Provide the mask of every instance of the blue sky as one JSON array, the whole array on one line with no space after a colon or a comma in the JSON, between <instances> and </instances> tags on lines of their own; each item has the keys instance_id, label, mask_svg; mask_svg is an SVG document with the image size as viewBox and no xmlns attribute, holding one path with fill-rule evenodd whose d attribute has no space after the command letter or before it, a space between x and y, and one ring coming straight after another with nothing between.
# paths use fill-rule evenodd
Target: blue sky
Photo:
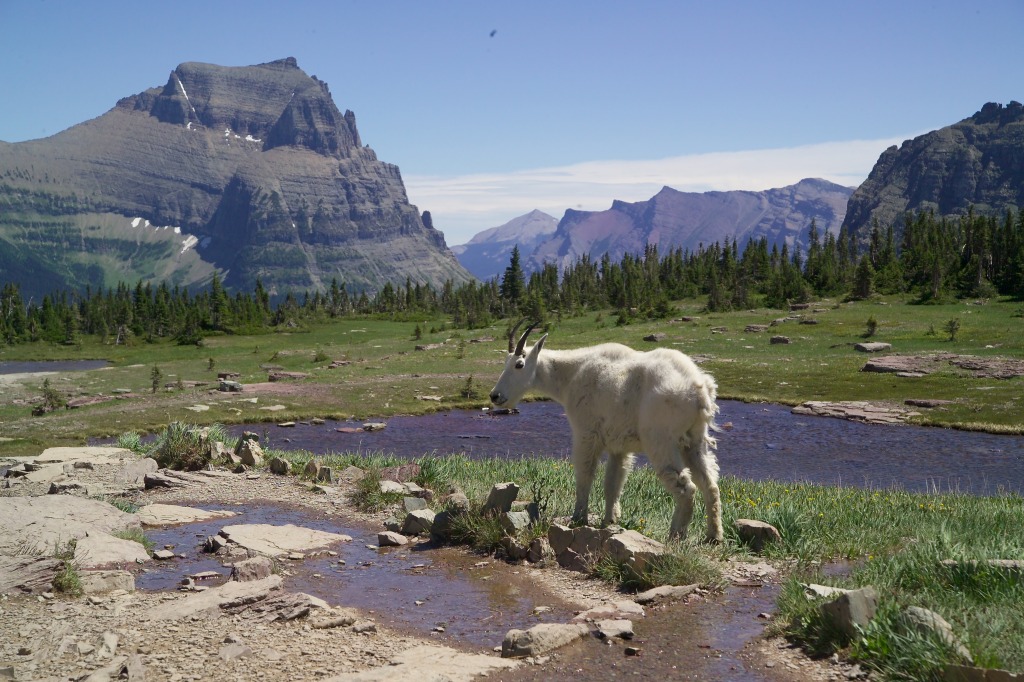
<instances>
[{"instance_id":1,"label":"blue sky","mask_svg":"<svg viewBox=\"0 0 1024 682\"><path fill-rule=\"evenodd\" d=\"M479 232L537 207L559 218L566 208L605 209L615 199L634 201L649 198L665 184L684 191L767 189L814 176L856 186L887 146L968 117L988 102L1024 101L1024 73L1019 43L1024 32L1024 4L1021 0L802 2L567 1L329 2L73 2L61 0L0 0L0 140L11 142L47 136L108 111L118 99L164 83L173 67L186 60L245 66L293 55L306 72L328 82L338 107L355 111L362 138L382 159L400 166L411 201L431 213L450 244L463 243Z\"/></svg>"}]
</instances>

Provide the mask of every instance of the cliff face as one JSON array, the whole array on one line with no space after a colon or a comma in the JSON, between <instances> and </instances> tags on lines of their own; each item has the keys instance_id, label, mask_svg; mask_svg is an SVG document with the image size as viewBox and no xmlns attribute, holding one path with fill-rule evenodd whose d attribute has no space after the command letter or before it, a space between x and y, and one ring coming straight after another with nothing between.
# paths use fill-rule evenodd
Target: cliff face
<instances>
[{"instance_id":1,"label":"cliff face","mask_svg":"<svg viewBox=\"0 0 1024 682\"><path fill-rule=\"evenodd\" d=\"M162 279L178 285L205 282L215 269L225 274L225 285L249 288L259 276L270 291L326 287L334 277L357 287L377 288L387 281L462 282L470 277L446 248L442 234L428 224L408 201L398 167L379 161L371 149L362 145L353 112L338 110L325 83L306 75L291 58L254 66L231 67L186 62L172 71L165 85L123 99L106 114L45 139L0 146L0 240L18 253L69 286L111 284L120 279ZM0 255L0 281L15 271L11 259Z\"/></svg>"},{"instance_id":2,"label":"cliff face","mask_svg":"<svg viewBox=\"0 0 1024 682\"><path fill-rule=\"evenodd\" d=\"M1011 101L1007 106L989 103L972 116L957 123L904 142L900 147L891 147L882 153L867 179L851 197L844 225L860 240L866 240L875 219L883 229L891 225L900 230L906 212L933 211L939 216L953 217L965 214L972 205L976 214L1000 214L1009 208L1016 210L1024 205L1024 105Z\"/></svg>"},{"instance_id":3,"label":"cliff face","mask_svg":"<svg viewBox=\"0 0 1024 682\"><path fill-rule=\"evenodd\" d=\"M736 237L742 249L749 238L767 237L769 244L806 243L809 224L816 219L819 231L837 233L844 217L846 205L852 189L819 179L805 179L794 185L757 192L741 191L691 193L666 187L649 200L632 203L615 201L609 210L595 212L567 210L554 235L538 246L526 261L528 270L540 269L547 262L552 262L563 268L585 254L596 260L608 253L614 261L626 253L642 253L646 244L656 244L662 253L677 247L691 250Z\"/></svg>"}]
</instances>

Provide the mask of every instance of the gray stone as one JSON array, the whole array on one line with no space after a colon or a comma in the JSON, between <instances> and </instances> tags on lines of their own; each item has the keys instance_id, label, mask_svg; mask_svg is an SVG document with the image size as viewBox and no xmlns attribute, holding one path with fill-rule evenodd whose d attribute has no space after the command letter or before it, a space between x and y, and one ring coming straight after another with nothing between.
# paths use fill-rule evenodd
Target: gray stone
<instances>
[{"instance_id":1,"label":"gray stone","mask_svg":"<svg viewBox=\"0 0 1024 682\"><path fill-rule=\"evenodd\" d=\"M278 526L266 524L244 524L224 527L219 533L230 541L254 553L276 558L285 556L291 553L325 548L337 543L352 541L350 536L311 529L289 524Z\"/></svg>"},{"instance_id":2,"label":"gray stone","mask_svg":"<svg viewBox=\"0 0 1024 682\"><path fill-rule=\"evenodd\" d=\"M850 591L820 606L821 613L828 622L834 627L851 639L857 635L858 628L866 628L876 612L878 603L878 594L873 587L868 586L863 588Z\"/></svg>"},{"instance_id":3,"label":"gray stone","mask_svg":"<svg viewBox=\"0 0 1024 682\"><path fill-rule=\"evenodd\" d=\"M592 565L588 559L580 555L572 549L566 549L557 555L557 561L560 566L568 570L584 573L590 573Z\"/></svg>"},{"instance_id":4,"label":"gray stone","mask_svg":"<svg viewBox=\"0 0 1024 682\"><path fill-rule=\"evenodd\" d=\"M645 615L643 607L634 601L630 600L620 600L613 602L607 602L577 614L573 619L574 622L597 621L611 619L625 619L640 618Z\"/></svg>"},{"instance_id":5,"label":"gray stone","mask_svg":"<svg viewBox=\"0 0 1024 682\"><path fill-rule=\"evenodd\" d=\"M391 531L386 531L378 533L378 545L382 547L395 546L403 546L408 544L408 539L403 535L399 533Z\"/></svg>"},{"instance_id":6,"label":"gray stone","mask_svg":"<svg viewBox=\"0 0 1024 682\"><path fill-rule=\"evenodd\" d=\"M528 551L528 546L520 542L513 537L505 536L499 542L499 546L509 560L514 561L520 561L526 558Z\"/></svg>"},{"instance_id":7,"label":"gray stone","mask_svg":"<svg viewBox=\"0 0 1024 682\"><path fill-rule=\"evenodd\" d=\"M803 587L807 598L811 600L822 598L838 597L851 591L847 589L815 584L800 584Z\"/></svg>"},{"instance_id":8,"label":"gray stone","mask_svg":"<svg viewBox=\"0 0 1024 682\"><path fill-rule=\"evenodd\" d=\"M502 658L522 658L541 655L566 645L589 634L591 629L584 623L560 624L541 623L527 630L511 629L506 635L503 641L501 654Z\"/></svg>"},{"instance_id":9,"label":"gray stone","mask_svg":"<svg viewBox=\"0 0 1024 682\"><path fill-rule=\"evenodd\" d=\"M224 518L229 518L237 515L236 512L224 510L205 510L197 508L177 505L154 503L140 508L137 513L139 519L144 527L158 527Z\"/></svg>"},{"instance_id":10,"label":"gray stone","mask_svg":"<svg viewBox=\"0 0 1024 682\"><path fill-rule=\"evenodd\" d=\"M492 673L512 669L518 666L518 662L500 659L489 655L465 653L445 647L429 645L420 645L406 650L390 658L389 665L383 665L359 672L352 672L328 678L324 682L471 682Z\"/></svg>"},{"instance_id":11,"label":"gray stone","mask_svg":"<svg viewBox=\"0 0 1024 682\"><path fill-rule=\"evenodd\" d=\"M861 352L870 353L885 351L891 350L891 343L877 342L862 342L854 344L854 349Z\"/></svg>"},{"instance_id":12,"label":"gray stone","mask_svg":"<svg viewBox=\"0 0 1024 682\"><path fill-rule=\"evenodd\" d=\"M627 530L609 537L604 544L604 550L608 557L617 563L625 566L638 576L644 572L652 560L665 554L667 548L661 543L632 530Z\"/></svg>"},{"instance_id":13,"label":"gray stone","mask_svg":"<svg viewBox=\"0 0 1024 682\"><path fill-rule=\"evenodd\" d=\"M135 485L143 485L145 474L156 472L160 467L154 458L147 457L142 459L127 463L117 474L117 480L123 483Z\"/></svg>"},{"instance_id":14,"label":"gray stone","mask_svg":"<svg viewBox=\"0 0 1024 682\"><path fill-rule=\"evenodd\" d=\"M785 344L789 344L791 341L789 337L784 336L780 335L770 337L770 344L774 345Z\"/></svg>"},{"instance_id":15,"label":"gray stone","mask_svg":"<svg viewBox=\"0 0 1024 682\"><path fill-rule=\"evenodd\" d=\"M175 558L176 554L172 551L167 549L161 549L153 552L152 557L158 560L167 560Z\"/></svg>"},{"instance_id":16,"label":"gray stone","mask_svg":"<svg viewBox=\"0 0 1024 682\"><path fill-rule=\"evenodd\" d=\"M0 554L11 556L22 554L50 554L57 547L69 541L85 537L89 532L96 531L112 534L126 530L142 530L138 518L121 510L106 502L77 496L59 495L43 495L28 497L0 497Z\"/></svg>"},{"instance_id":17,"label":"gray stone","mask_svg":"<svg viewBox=\"0 0 1024 682\"><path fill-rule=\"evenodd\" d=\"M398 533L402 532L401 531L402 523L398 519L393 516L391 516L384 520L384 525L386 530Z\"/></svg>"},{"instance_id":18,"label":"gray stone","mask_svg":"<svg viewBox=\"0 0 1024 682\"><path fill-rule=\"evenodd\" d=\"M749 324L745 327L744 331L748 333L759 333L767 331L769 329L769 325L755 324Z\"/></svg>"},{"instance_id":19,"label":"gray stone","mask_svg":"<svg viewBox=\"0 0 1024 682\"><path fill-rule=\"evenodd\" d=\"M498 483L493 486L484 505L482 510L485 514L490 512L499 513L511 511L512 503L515 501L519 491L519 486L512 482Z\"/></svg>"},{"instance_id":20,"label":"gray stone","mask_svg":"<svg viewBox=\"0 0 1024 682\"><path fill-rule=\"evenodd\" d=\"M290 475L291 463L283 458L276 457L269 460L269 468L272 473L279 475Z\"/></svg>"},{"instance_id":21,"label":"gray stone","mask_svg":"<svg viewBox=\"0 0 1024 682\"><path fill-rule=\"evenodd\" d=\"M161 603L149 611L148 618L153 621L176 620L217 614L223 609L250 604L266 599L282 585L282 576L273 575L265 579L247 582L232 581L202 592L192 593L189 596Z\"/></svg>"},{"instance_id":22,"label":"gray stone","mask_svg":"<svg viewBox=\"0 0 1024 682\"><path fill-rule=\"evenodd\" d=\"M257 468L263 466L264 452L257 440L242 438L239 443L234 453L245 466Z\"/></svg>"},{"instance_id":23,"label":"gray stone","mask_svg":"<svg viewBox=\"0 0 1024 682\"><path fill-rule=\"evenodd\" d=\"M92 531L85 537L78 540L75 547L74 560L76 565L80 568L94 568L114 564L122 564L126 563L139 564L149 561L150 557L144 546L138 542L118 538L100 531Z\"/></svg>"},{"instance_id":24,"label":"gray stone","mask_svg":"<svg viewBox=\"0 0 1024 682\"><path fill-rule=\"evenodd\" d=\"M235 562L232 567L231 579L240 582L248 582L265 579L271 576L274 570L274 563L272 559L266 556L258 556Z\"/></svg>"},{"instance_id":25,"label":"gray stone","mask_svg":"<svg viewBox=\"0 0 1024 682\"><path fill-rule=\"evenodd\" d=\"M1000 669L988 669L970 666L953 664L946 667L942 678L943 682L1024 682L1024 673L1016 673Z\"/></svg>"},{"instance_id":26,"label":"gray stone","mask_svg":"<svg viewBox=\"0 0 1024 682\"><path fill-rule=\"evenodd\" d=\"M366 472L362 469L354 465L350 465L341 471L338 478L342 481L352 482L356 482L360 480L364 477Z\"/></svg>"},{"instance_id":27,"label":"gray stone","mask_svg":"<svg viewBox=\"0 0 1024 682\"><path fill-rule=\"evenodd\" d=\"M117 570L83 570L78 572L83 594L98 594L122 590L129 592L135 592L135 583L133 575L129 571Z\"/></svg>"},{"instance_id":28,"label":"gray stone","mask_svg":"<svg viewBox=\"0 0 1024 682\"><path fill-rule=\"evenodd\" d=\"M527 561L533 563L537 563L554 558L554 553L547 539L542 537L531 540L526 557Z\"/></svg>"},{"instance_id":29,"label":"gray stone","mask_svg":"<svg viewBox=\"0 0 1024 682\"><path fill-rule=\"evenodd\" d=\"M63 568L63 562L55 558L39 556L8 556L0 555L0 594L15 592L40 593L50 590L56 573Z\"/></svg>"},{"instance_id":30,"label":"gray stone","mask_svg":"<svg viewBox=\"0 0 1024 682\"><path fill-rule=\"evenodd\" d=\"M913 606L906 607L902 614L908 625L923 635L936 637L956 653L965 663L973 663L973 658L971 653L963 643L956 637L950 624L939 614L924 608Z\"/></svg>"},{"instance_id":31,"label":"gray stone","mask_svg":"<svg viewBox=\"0 0 1024 682\"><path fill-rule=\"evenodd\" d=\"M303 475L313 480L316 480L321 466L322 466L319 460L315 458L308 461L303 470Z\"/></svg>"},{"instance_id":32,"label":"gray stone","mask_svg":"<svg viewBox=\"0 0 1024 682\"><path fill-rule=\"evenodd\" d=\"M373 432L383 430L387 427L386 423L380 422L369 422L362 424L363 431Z\"/></svg>"},{"instance_id":33,"label":"gray stone","mask_svg":"<svg viewBox=\"0 0 1024 682\"><path fill-rule=\"evenodd\" d=\"M529 527L530 523L529 513L525 511L511 511L502 513L499 517L499 523L503 530L509 535L513 536Z\"/></svg>"},{"instance_id":34,"label":"gray stone","mask_svg":"<svg viewBox=\"0 0 1024 682\"><path fill-rule=\"evenodd\" d=\"M735 523L740 541L750 547L753 551L758 552L762 551L766 545L781 542L781 535L775 527L762 521L747 519L737 519Z\"/></svg>"},{"instance_id":35,"label":"gray stone","mask_svg":"<svg viewBox=\"0 0 1024 682\"><path fill-rule=\"evenodd\" d=\"M429 509L424 509L412 512L407 515L403 523L402 533L408 535L430 534L435 517L435 513Z\"/></svg>"},{"instance_id":36,"label":"gray stone","mask_svg":"<svg viewBox=\"0 0 1024 682\"><path fill-rule=\"evenodd\" d=\"M403 498L403 507L406 513L427 509L428 507L427 501L424 498L407 496Z\"/></svg>"},{"instance_id":37,"label":"gray stone","mask_svg":"<svg viewBox=\"0 0 1024 682\"><path fill-rule=\"evenodd\" d=\"M451 511L445 510L437 513L431 526L431 537L437 541L444 542L450 540L451 536L452 521L455 516Z\"/></svg>"},{"instance_id":38,"label":"gray stone","mask_svg":"<svg viewBox=\"0 0 1024 682\"><path fill-rule=\"evenodd\" d=\"M460 514L469 511L471 506L468 498L462 491L457 491L448 495L443 499L443 503L446 509L450 510L453 514Z\"/></svg>"},{"instance_id":39,"label":"gray stone","mask_svg":"<svg viewBox=\"0 0 1024 682\"><path fill-rule=\"evenodd\" d=\"M696 591L699 586L697 583L692 585L676 586L665 585L656 587L640 593L634 596L634 601L639 604L644 605L662 601L681 599Z\"/></svg>"},{"instance_id":40,"label":"gray stone","mask_svg":"<svg viewBox=\"0 0 1024 682\"><path fill-rule=\"evenodd\" d=\"M569 548L589 560L595 560L604 555L606 542L621 528L596 528L588 526L582 526L572 530L573 539Z\"/></svg>"},{"instance_id":41,"label":"gray stone","mask_svg":"<svg viewBox=\"0 0 1024 682\"><path fill-rule=\"evenodd\" d=\"M379 482L379 489L382 494L397 494L404 495L408 492L403 484L395 481L385 479Z\"/></svg>"},{"instance_id":42,"label":"gray stone","mask_svg":"<svg viewBox=\"0 0 1024 682\"><path fill-rule=\"evenodd\" d=\"M325 466L321 466L316 476L316 480L321 483L333 483L333 477L332 468Z\"/></svg>"},{"instance_id":43,"label":"gray stone","mask_svg":"<svg viewBox=\"0 0 1024 682\"><path fill-rule=\"evenodd\" d=\"M219 383L219 391L224 392L241 392L245 389L242 384L236 381L230 380L221 380Z\"/></svg>"},{"instance_id":44,"label":"gray stone","mask_svg":"<svg viewBox=\"0 0 1024 682\"><path fill-rule=\"evenodd\" d=\"M48 490L48 494L80 494L85 492L85 485L76 480L70 479L68 480L51 482L50 486Z\"/></svg>"},{"instance_id":45,"label":"gray stone","mask_svg":"<svg viewBox=\"0 0 1024 682\"><path fill-rule=\"evenodd\" d=\"M596 633L599 638L607 638L618 637L624 639L632 639L634 634L632 621L625 619L603 619L595 622Z\"/></svg>"},{"instance_id":46,"label":"gray stone","mask_svg":"<svg viewBox=\"0 0 1024 682\"><path fill-rule=\"evenodd\" d=\"M251 655L253 652L251 648L241 643L229 643L221 647L218 653L218 657L225 662L230 662L237 659Z\"/></svg>"},{"instance_id":47,"label":"gray stone","mask_svg":"<svg viewBox=\"0 0 1024 682\"><path fill-rule=\"evenodd\" d=\"M573 541L573 530L567 526L553 522L549 527L548 540L553 551L557 555L559 555L570 547Z\"/></svg>"}]
</instances>

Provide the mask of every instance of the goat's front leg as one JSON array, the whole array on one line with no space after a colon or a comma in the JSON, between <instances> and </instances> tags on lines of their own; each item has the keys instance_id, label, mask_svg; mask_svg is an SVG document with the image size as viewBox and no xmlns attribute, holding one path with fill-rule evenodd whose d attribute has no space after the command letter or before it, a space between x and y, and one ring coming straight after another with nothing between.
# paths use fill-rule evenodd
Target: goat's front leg
<instances>
[{"instance_id":1,"label":"goat's front leg","mask_svg":"<svg viewBox=\"0 0 1024 682\"><path fill-rule=\"evenodd\" d=\"M633 464L633 457L631 453L619 454L609 453L605 476L605 514L603 522L606 526L617 522L621 514L620 499L624 485Z\"/></svg>"},{"instance_id":2,"label":"goat's front leg","mask_svg":"<svg viewBox=\"0 0 1024 682\"><path fill-rule=\"evenodd\" d=\"M574 437L572 456L576 487L576 500L572 519L575 524L588 524L589 499L598 461L599 451L592 439Z\"/></svg>"}]
</instances>

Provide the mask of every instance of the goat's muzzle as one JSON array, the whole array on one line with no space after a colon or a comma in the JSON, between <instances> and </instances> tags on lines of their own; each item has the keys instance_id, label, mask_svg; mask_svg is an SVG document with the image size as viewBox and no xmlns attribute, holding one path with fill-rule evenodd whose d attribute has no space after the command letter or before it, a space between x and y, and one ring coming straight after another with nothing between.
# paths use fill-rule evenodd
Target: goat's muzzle
<instances>
[{"instance_id":1,"label":"goat's muzzle","mask_svg":"<svg viewBox=\"0 0 1024 682\"><path fill-rule=\"evenodd\" d=\"M499 392L495 391L490 394L490 399L493 404L498 406L502 405L505 401L505 400Z\"/></svg>"}]
</instances>

